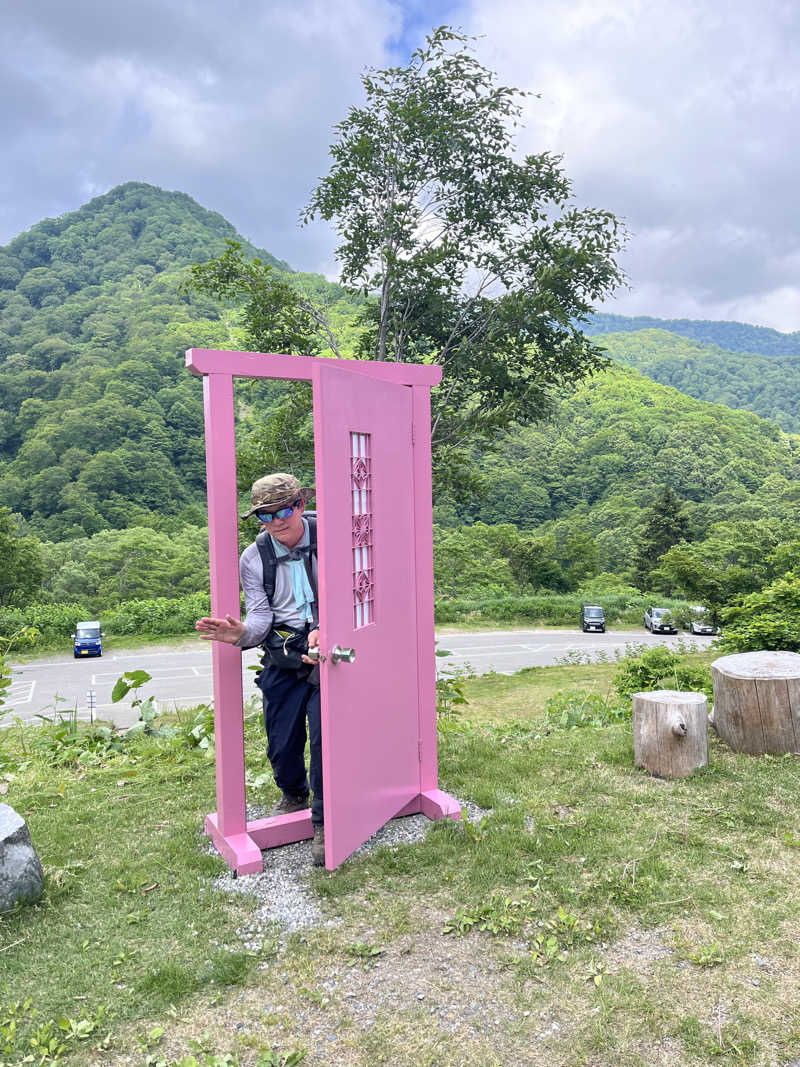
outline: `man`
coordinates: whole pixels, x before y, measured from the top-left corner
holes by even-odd
[[[255,481],[251,489],[251,507],[243,517],[255,516],[263,529],[258,538],[241,553],[239,570],[246,608],[245,620],[202,618],[194,624],[205,640],[219,640],[245,649],[261,645],[265,651],[257,684],[262,688],[269,760],[282,797],[271,814],[280,815],[309,808],[309,783],[304,760],[307,720],[310,755],[311,814],[313,827],[312,862],[320,867],[325,861],[322,779],[321,726],[318,669],[305,652],[319,645],[316,542],[304,513],[308,493],[291,474],[276,473]]]

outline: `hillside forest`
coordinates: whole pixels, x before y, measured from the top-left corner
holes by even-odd
[[[0,545],[6,563],[0,581],[0,634],[33,622],[52,639],[80,617],[126,618],[129,632],[186,628],[207,597],[208,577],[202,389],[183,364],[189,347],[244,348],[241,312],[234,303],[216,300],[186,286],[189,267],[220,255],[232,240],[293,287],[324,304],[345,356],[351,355],[366,301],[319,276],[293,273],[286,263],[250,245],[224,219],[181,193],[130,182],[59,218],[44,220],[0,249]],[[465,498],[443,489],[434,500],[436,593],[440,612],[468,614],[504,605],[500,618],[525,613],[525,604],[555,597],[568,613],[583,599],[614,601],[620,618],[652,597],[707,603],[714,611],[742,612],[746,597],[795,603],[800,583],[791,577],[800,544],[800,337],[735,323],[668,322],[595,315],[587,329],[606,351],[607,367],[560,396],[550,419],[513,425],[466,455],[473,490]],[[242,381],[236,388],[241,501],[252,479],[269,466],[310,478],[308,405],[297,402],[297,419],[286,419],[287,384]],[[242,544],[257,532],[244,524]]]

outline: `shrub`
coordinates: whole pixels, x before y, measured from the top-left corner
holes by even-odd
[[[153,635],[175,635],[192,631],[195,619],[209,612],[209,597],[203,593],[197,593],[178,598],[162,598],[128,601],[100,615],[104,634],[111,636],[134,634]],[[25,608],[0,608],[0,639],[6,639],[8,649],[20,649],[24,643],[37,647],[67,642],[77,623],[97,616],[83,604],[33,604]],[[23,642],[17,635],[32,628],[39,632],[34,642]]]
[[[596,596],[583,595],[579,592],[567,594],[545,594],[526,596],[507,596],[499,597],[440,599],[436,600],[436,621],[441,624],[454,623],[468,619],[507,622],[520,620],[541,621],[552,624],[579,627],[581,604],[591,601],[602,606],[610,623],[620,622],[632,625],[641,625],[645,607],[654,602],[672,609],[677,615],[685,605],[681,602],[641,593],[623,587],[620,591]]]
[[[800,651],[800,570],[795,570],[767,586],[759,592],[744,597],[739,603],[722,610],[721,615],[723,626],[723,637],[720,644],[725,652],[735,652],[769,650]]]
[[[684,662],[683,658],[662,645],[645,650],[640,656],[625,659],[614,677],[614,685],[622,699],[631,700],[634,693],[662,689],[702,692],[713,700],[713,687],[709,669]]]

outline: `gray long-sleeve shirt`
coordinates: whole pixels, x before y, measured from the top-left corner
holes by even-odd
[[[289,567],[278,565],[276,572],[275,589],[271,604],[266,595],[263,586],[263,568],[257,545],[253,542],[241,554],[239,566],[240,580],[245,600],[245,632],[236,644],[243,649],[255,647],[263,641],[273,622],[301,629],[307,621],[296,607]],[[304,534],[296,547],[303,547],[309,544],[308,522],[304,519]],[[312,558],[312,566],[315,588],[318,581],[317,559],[315,554]]]

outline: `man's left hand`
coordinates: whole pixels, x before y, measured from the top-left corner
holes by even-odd
[[[319,629],[310,630],[308,637],[308,645],[309,649],[319,647]],[[311,659],[307,656],[303,654],[302,658],[303,662],[311,665],[315,665],[320,661]]]

